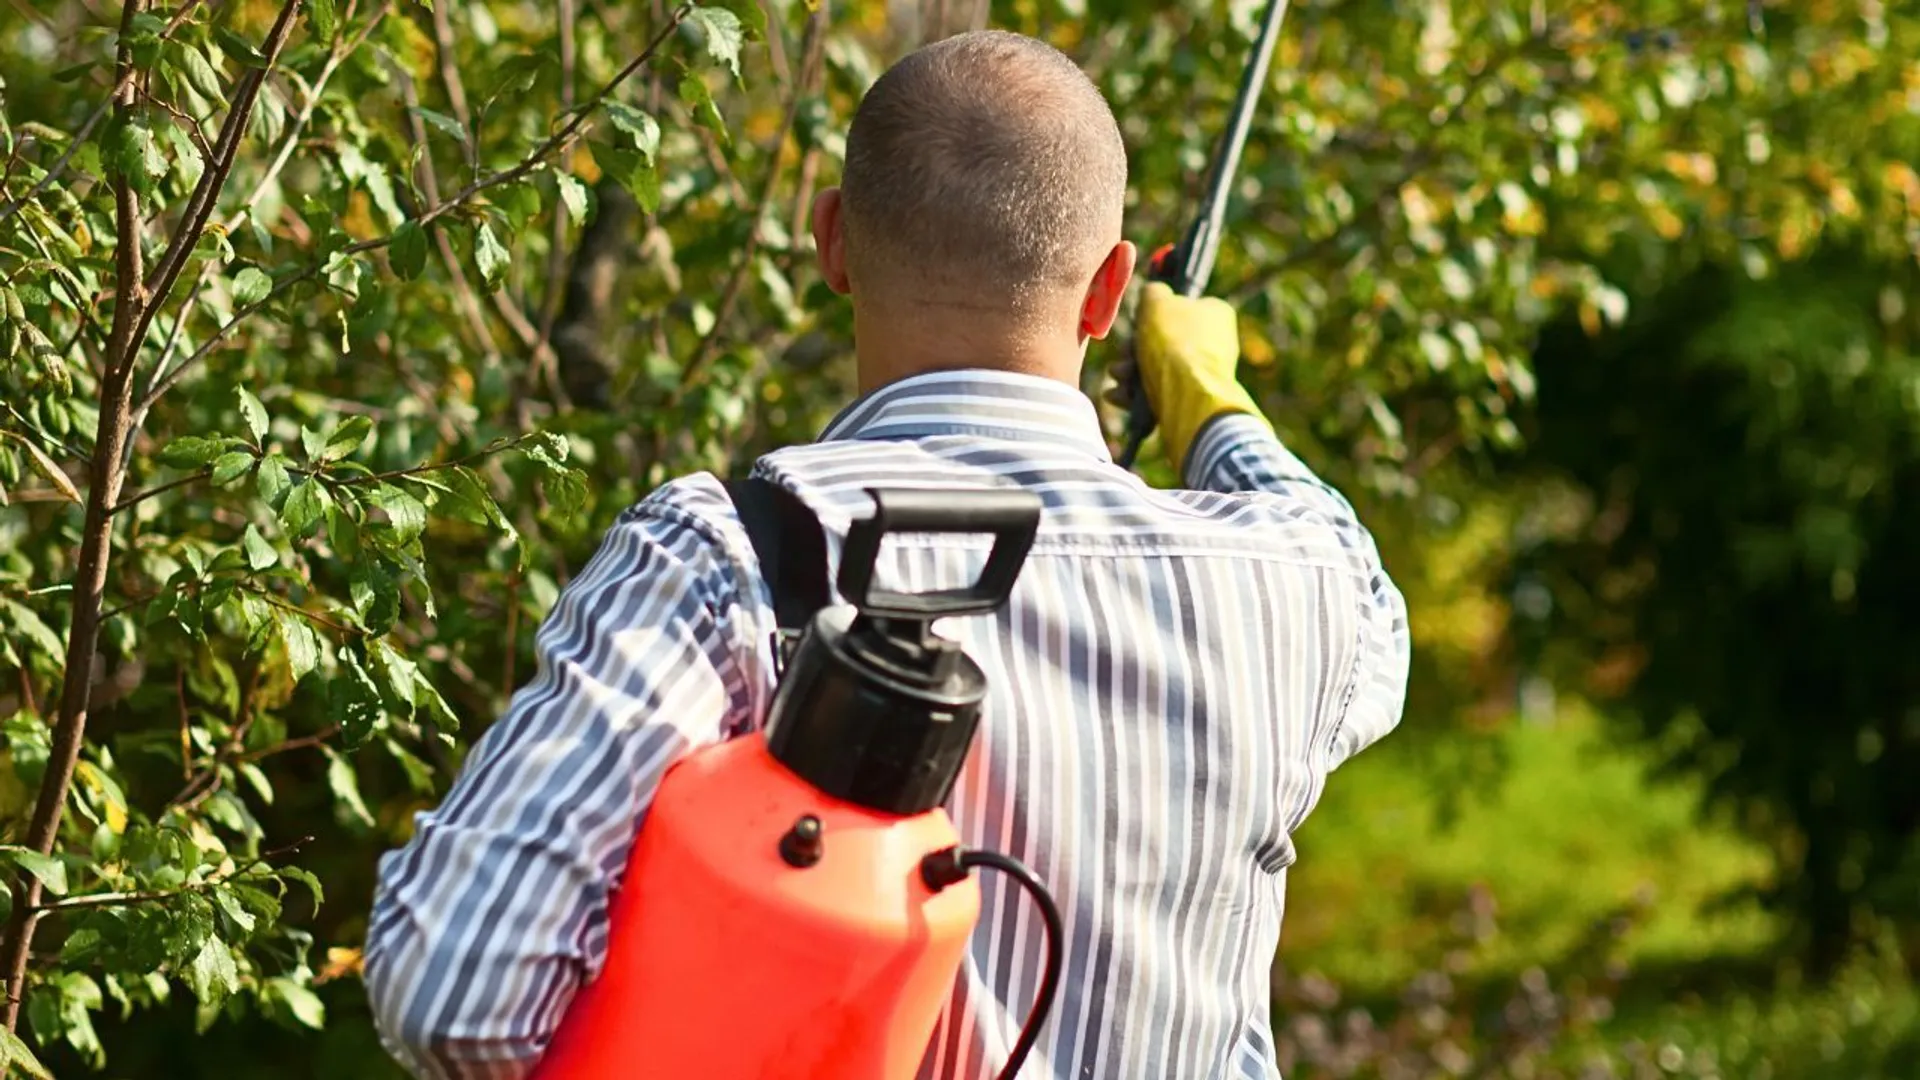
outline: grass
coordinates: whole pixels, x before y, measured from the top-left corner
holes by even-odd
[[[1619,979],[1593,1022],[1561,1035],[1548,1072],[1482,1065],[1454,1076],[1695,1077],[1723,1080],[1913,1080],[1920,1075],[1920,999],[1892,947],[1861,958],[1826,986],[1808,986],[1773,956],[1779,927],[1758,905],[1723,898],[1765,880],[1771,866],[1764,850],[1728,827],[1701,820],[1689,786],[1654,782],[1645,756],[1610,742],[1596,718],[1576,710],[1551,724],[1512,724],[1491,735],[1410,733],[1377,746],[1338,773],[1299,836],[1279,965],[1292,980],[1321,977],[1342,989],[1340,1010],[1357,1007],[1386,1018],[1401,1012],[1402,993],[1422,973],[1445,971],[1459,983],[1455,1024],[1474,1016],[1483,1046],[1498,1041],[1502,1014],[1529,968],[1539,967],[1556,990],[1573,985],[1584,995],[1605,963],[1586,950],[1595,928],[1630,912],[1632,928],[1609,954]],[[1322,1076],[1447,1075],[1452,1070],[1393,1072],[1380,1059],[1373,1073],[1304,1063],[1287,1080],[1318,1080]]]
[[[1290,970],[1312,970],[1359,991],[1395,989],[1420,969],[1439,963],[1451,937],[1451,919],[1477,891],[1490,895],[1500,933],[1475,955],[1487,972],[1515,972],[1534,963],[1551,967],[1575,948],[1592,924],[1632,905],[1649,911],[1629,946],[1630,963],[1658,965],[1765,950],[1776,934],[1772,920],[1751,903],[1713,910],[1721,896],[1764,879],[1770,865],[1765,851],[1730,830],[1702,824],[1696,812],[1696,792],[1682,785],[1653,785],[1645,759],[1608,742],[1594,717],[1578,711],[1552,724],[1514,724],[1491,736],[1387,739],[1337,773],[1298,838],[1300,858],[1291,876],[1281,958]],[[1505,759],[1504,768],[1462,797],[1454,815],[1438,795],[1469,761],[1490,752]]]

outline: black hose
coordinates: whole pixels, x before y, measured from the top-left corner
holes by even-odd
[[[1046,959],[1040,987],[1018,1039],[997,1080],[1013,1080],[1029,1055],[1056,997],[1063,962],[1064,928],[1056,903],[1043,882],[1019,860],[999,852],[972,850],[946,849],[927,856],[922,862],[922,876],[929,886],[937,890],[964,878],[971,869],[983,867],[1001,871],[1025,889],[1040,909],[1046,934]]]

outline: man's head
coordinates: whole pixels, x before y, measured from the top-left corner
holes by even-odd
[[[863,384],[870,387],[916,371],[957,366],[1007,367],[1073,381],[1088,340],[1107,334],[1132,273],[1135,253],[1121,234],[1127,171],[1125,149],[1112,112],[1097,88],[1064,54],[1034,39],[999,31],[980,31],[940,40],[907,56],[879,79],[865,97],[850,128],[842,187],[824,192],[815,202],[813,227],[827,283],[854,300]]]

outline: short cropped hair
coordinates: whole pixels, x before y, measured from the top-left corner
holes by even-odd
[[[841,189],[847,260],[856,286],[870,293],[899,291],[939,303],[982,306],[1024,317],[1037,313],[1050,295],[1085,285],[1120,235],[1127,181],[1126,149],[1111,108],[1097,87],[1069,57],[1032,37],[987,29],[958,35],[922,47],[886,71],[866,94],[849,129]]]

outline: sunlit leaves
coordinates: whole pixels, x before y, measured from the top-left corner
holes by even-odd
[[[633,148],[640,153],[648,165],[653,165],[659,146],[661,134],[658,122],[649,113],[617,101],[611,101],[605,105],[609,118],[615,127],[628,137]]]
[[[490,290],[498,288],[503,280],[510,261],[510,254],[494,232],[491,223],[483,222],[476,228],[474,251],[475,263],[485,287]]]
[[[688,15],[688,23],[698,29],[705,39],[705,47],[712,58],[725,67],[737,80],[740,76],[740,54],[745,31],[740,19],[733,11],[723,7],[696,6]]]
[[[16,845],[0,845],[0,865],[11,864],[31,874],[49,892],[57,896],[68,892],[68,881],[65,863],[58,858]]]

